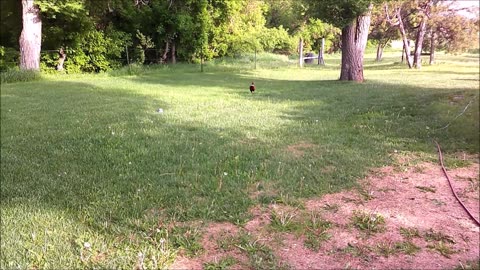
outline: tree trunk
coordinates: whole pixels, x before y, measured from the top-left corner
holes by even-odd
[[[383,44],[379,42],[378,46],[377,47],[376,61],[379,62],[383,59],[382,58],[384,46]]]
[[[41,33],[42,35],[42,23],[40,15],[40,11],[37,5],[35,5],[33,0],[22,0],[22,18],[23,28],[20,37],[19,41],[20,49],[20,69],[25,70],[40,70]]]
[[[325,38],[322,38],[321,43],[321,49],[319,50],[318,61],[318,65],[325,65],[324,56],[325,40]]]
[[[161,62],[163,63],[167,63],[167,59],[169,50],[169,42],[168,39],[165,43],[165,48],[164,53],[161,58]]]
[[[172,64],[176,64],[176,45],[174,41],[172,41],[171,54],[171,60]]]
[[[370,4],[369,10],[366,14],[358,16],[354,21],[342,29],[342,59],[340,80],[344,80],[362,82],[364,81],[363,70],[363,60],[365,48],[366,47],[371,17],[370,16],[372,7]]]
[[[303,40],[304,39],[300,38],[299,43],[299,66],[302,67],[303,67]]]
[[[417,34],[415,45],[414,57],[414,61],[413,66],[418,69],[421,69],[421,64],[422,66],[421,60],[421,56],[423,43],[426,30],[427,15],[424,15],[420,23]]]
[[[64,48],[60,48],[59,53],[59,57],[57,66],[57,70],[59,71],[63,71],[64,69],[63,64],[64,66],[64,62],[66,58],[66,54],[64,50],[62,49]]]
[[[403,22],[402,17],[400,11],[400,9],[397,9],[396,14],[397,20],[398,18],[398,23],[400,30],[403,42],[404,50],[405,54],[405,58],[407,62],[409,68],[412,68],[412,61],[410,53],[410,49],[409,42],[407,38]]]
[[[431,65],[435,64],[435,33],[432,28],[431,32],[430,51],[430,59],[429,64]]]

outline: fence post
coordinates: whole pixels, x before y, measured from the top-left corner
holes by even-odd
[[[299,66],[302,67],[303,67],[303,40],[304,39],[300,38],[299,45]]]

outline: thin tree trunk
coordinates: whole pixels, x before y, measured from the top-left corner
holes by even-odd
[[[370,16],[372,7],[370,4],[369,10],[366,14],[358,16],[353,22],[342,29],[342,60],[340,80],[344,80],[362,82],[364,81],[363,68],[363,62],[364,52],[366,47],[371,17]]]
[[[404,47],[405,54],[405,58],[407,62],[408,67],[411,68],[412,68],[412,61],[410,53],[410,49],[409,42],[407,38],[403,22],[402,17],[400,11],[400,9],[397,9],[396,13],[396,17],[397,17],[402,38]]]
[[[176,64],[176,45],[174,41],[172,41],[171,54],[171,58],[172,64]]]
[[[418,29],[415,45],[414,57],[414,61],[413,66],[418,69],[421,69],[422,64],[421,57],[423,43],[426,30],[427,15],[424,15]]]
[[[319,51],[318,61],[318,65],[325,65],[324,56],[325,42],[325,38],[322,38],[321,43],[321,47]]]
[[[379,62],[382,60],[384,46],[383,44],[379,42],[378,46],[377,47],[376,61]]]
[[[429,64],[431,65],[435,64],[435,33],[432,28],[431,32],[430,51],[430,57]]]
[[[20,37],[19,41],[20,51],[20,69],[25,70],[39,70],[40,68],[41,34],[42,36],[42,23],[40,15],[40,11],[37,5],[35,5],[33,0],[22,0],[22,18],[23,28]]]
[[[165,47],[164,54],[163,54],[161,59],[162,63],[166,63],[167,61],[168,54],[169,50],[169,43],[168,39],[165,43]]]
[[[66,58],[66,54],[63,48],[60,48],[59,53],[59,57],[57,66],[57,70],[59,71],[63,71],[64,69],[63,64],[64,66],[64,62]]]
[[[299,66],[302,67],[303,67],[303,40],[304,39],[300,38],[299,43]]]

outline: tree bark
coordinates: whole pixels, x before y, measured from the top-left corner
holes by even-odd
[[[366,47],[371,17],[370,17],[372,6],[370,5],[368,12],[359,16],[351,23],[342,29],[342,59],[340,80],[344,80],[360,82],[364,82],[363,67],[363,62],[364,52]]]
[[[418,69],[421,69],[422,64],[421,59],[421,55],[426,28],[427,17],[428,16],[424,15],[420,23],[417,34],[416,38],[414,56],[413,66]]]
[[[38,6],[34,4],[34,0],[22,0],[22,20],[23,28],[20,37],[19,41],[20,51],[20,69],[25,70],[40,70],[41,33],[42,35],[42,23],[40,15],[40,11]]]

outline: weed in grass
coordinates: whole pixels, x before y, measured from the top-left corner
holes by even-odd
[[[439,241],[447,243],[455,244],[455,242],[453,238],[439,231],[438,232],[433,230],[434,229],[430,229],[424,233],[424,239],[429,242],[435,241]]]
[[[417,237],[417,238],[421,237],[419,230],[416,228],[412,227],[404,228],[406,227],[401,227],[400,230],[400,234],[407,239],[411,239]]]
[[[417,246],[413,243],[410,241],[401,241],[403,242],[399,242],[395,243],[395,249],[399,252],[409,255],[413,255],[417,253],[417,252],[421,250],[421,248]]]
[[[228,251],[232,250],[236,247],[238,238],[232,235],[220,235],[220,236],[216,241],[217,245],[220,249],[224,251]]]
[[[212,262],[204,263],[203,268],[205,270],[224,270],[229,269],[229,268],[237,263],[237,261],[234,257],[230,256],[228,256],[221,259],[217,262]]]
[[[340,252],[352,254],[352,255],[360,258],[367,262],[372,260],[371,252],[373,251],[371,247],[364,245],[354,245],[350,243],[348,243],[347,247],[344,248],[339,250]]]
[[[371,234],[384,231],[386,229],[385,225],[386,223],[384,218],[382,215],[374,213],[367,213],[363,211],[359,210],[354,210],[351,218],[353,226],[362,231],[366,232],[367,234]]]
[[[434,193],[436,192],[436,188],[432,186],[429,187],[425,186],[415,186],[415,188],[416,188],[423,192],[429,192]]]
[[[464,263],[460,262],[459,264],[461,264],[454,269],[456,270],[480,270],[480,258],[479,260],[473,261],[468,261]]]
[[[339,208],[339,205],[335,203],[334,204],[330,204],[328,203],[327,204],[326,203],[323,207],[321,207],[327,211],[333,212],[334,213],[338,212]]]
[[[365,188],[360,188],[362,187],[358,188],[358,192],[362,197],[365,201],[368,201],[375,198],[374,195],[373,197],[374,192],[370,190],[366,190]]]
[[[391,242],[384,242],[382,243],[377,244],[376,249],[378,253],[385,257],[389,257],[389,256],[394,254],[397,253],[396,245]]]
[[[328,234],[328,229],[332,227],[332,223],[326,220],[324,220],[318,212],[310,212],[310,219],[306,222],[304,234],[306,239],[305,240],[304,245],[308,248],[314,251],[318,251],[322,244],[324,242],[330,239],[332,235]]]
[[[237,247],[246,252],[249,258],[250,267],[253,269],[289,269],[288,265],[278,261],[273,252],[270,248],[265,245],[260,243],[260,239],[253,240],[249,234],[243,233],[239,235]]]
[[[197,228],[183,227],[175,227],[170,231],[171,242],[174,247],[183,250],[187,256],[195,256],[199,254],[203,249],[200,243],[200,239],[201,235],[199,230]]]
[[[442,255],[447,258],[450,258],[450,254],[451,255],[457,252],[448,244],[442,241],[438,241],[434,243],[427,245],[427,248],[429,248],[438,252]]]
[[[272,209],[270,216],[271,221],[270,225],[275,231],[290,232],[296,230],[297,230],[300,224],[296,222],[295,222],[294,218],[298,215],[297,210],[299,209],[289,210],[291,211],[285,210],[278,210]]]

